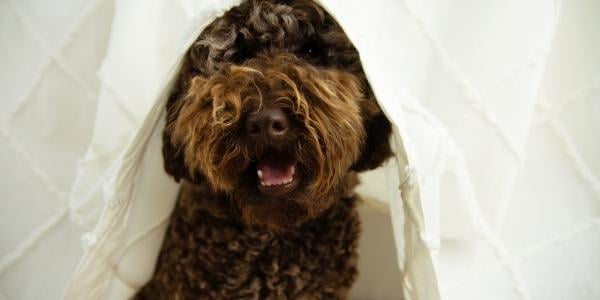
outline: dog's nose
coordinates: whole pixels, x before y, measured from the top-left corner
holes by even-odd
[[[280,140],[287,134],[289,126],[288,119],[284,111],[278,108],[264,108],[256,113],[249,114],[245,124],[247,132],[254,139],[262,137],[274,140]]]

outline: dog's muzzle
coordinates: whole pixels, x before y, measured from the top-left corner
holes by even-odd
[[[269,147],[258,160],[256,166],[257,184],[260,192],[271,196],[280,196],[292,191],[297,187],[301,177],[297,165],[297,161],[288,151],[276,149],[286,148],[284,144],[289,131],[290,124],[287,116],[284,111],[279,108],[262,108],[258,112],[250,114],[247,118],[245,123],[246,131],[250,137],[254,142],[277,147]]]

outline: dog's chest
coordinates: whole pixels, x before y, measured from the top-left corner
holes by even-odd
[[[331,298],[343,298],[356,276],[356,250],[359,231],[359,222],[354,206],[355,199],[340,199],[338,203],[323,216],[296,229],[276,234],[264,230],[247,228],[230,219],[216,217],[206,212],[196,212],[192,223],[188,218],[190,211],[179,206],[175,211],[162,248],[155,276],[145,289],[168,291],[182,296],[205,295],[207,299],[243,298],[252,299],[297,299],[327,296]]]

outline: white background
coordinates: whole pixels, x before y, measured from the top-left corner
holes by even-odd
[[[444,128],[463,158],[474,205],[456,208],[457,199],[445,199],[446,186],[438,186],[440,235],[437,257],[440,288],[445,299],[600,299],[600,134],[600,2],[592,0],[554,2],[548,1],[371,1],[367,8],[362,1],[325,2],[342,16],[346,9],[390,19],[400,19],[404,26],[388,28],[398,39],[366,46],[367,33],[354,38],[362,53],[397,52],[398,77],[423,108],[427,110]],[[135,129],[144,113],[127,101],[127,90],[117,88],[128,84],[110,82],[119,76],[98,76],[109,46],[130,42],[112,31],[115,5],[109,0],[76,1],[0,0],[0,167],[4,171],[0,179],[0,299],[58,299],[81,254],[80,235],[87,230],[79,227],[69,218],[68,197],[78,164],[93,164],[104,159],[101,152],[92,160],[81,160],[94,130],[96,103],[100,93],[114,93],[115,108]],[[392,250],[375,247],[381,238],[388,240],[392,234],[376,235],[382,230],[372,230],[364,239],[382,260],[360,263],[366,266],[395,266]],[[471,207],[481,229],[462,228],[463,220],[452,219]],[[361,281],[356,286],[377,298],[386,298],[384,284],[376,289],[374,283]],[[375,182],[362,188],[371,197],[383,198]],[[172,10],[190,10],[191,1],[172,1]],[[419,173],[422,185],[445,183],[427,181],[429,169]],[[398,274],[382,275],[375,281],[388,282]],[[112,66],[112,73],[136,73],[123,66],[119,70]],[[386,229],[386,220],[371,223]],[[143,42],[131,45],[132,49],[143,49]],[[157,26],[157,34],[169,29]]]

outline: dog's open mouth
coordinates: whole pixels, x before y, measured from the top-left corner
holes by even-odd
[[[280,151],[273,149],[268,149],[258,161],[256,166],[258,187],[259,191],[270,196],[279,196],[291,192],[297,187],[300,180],[300,171],[297,165],[297,161],[293,158],[291,154],[285,151]]]

